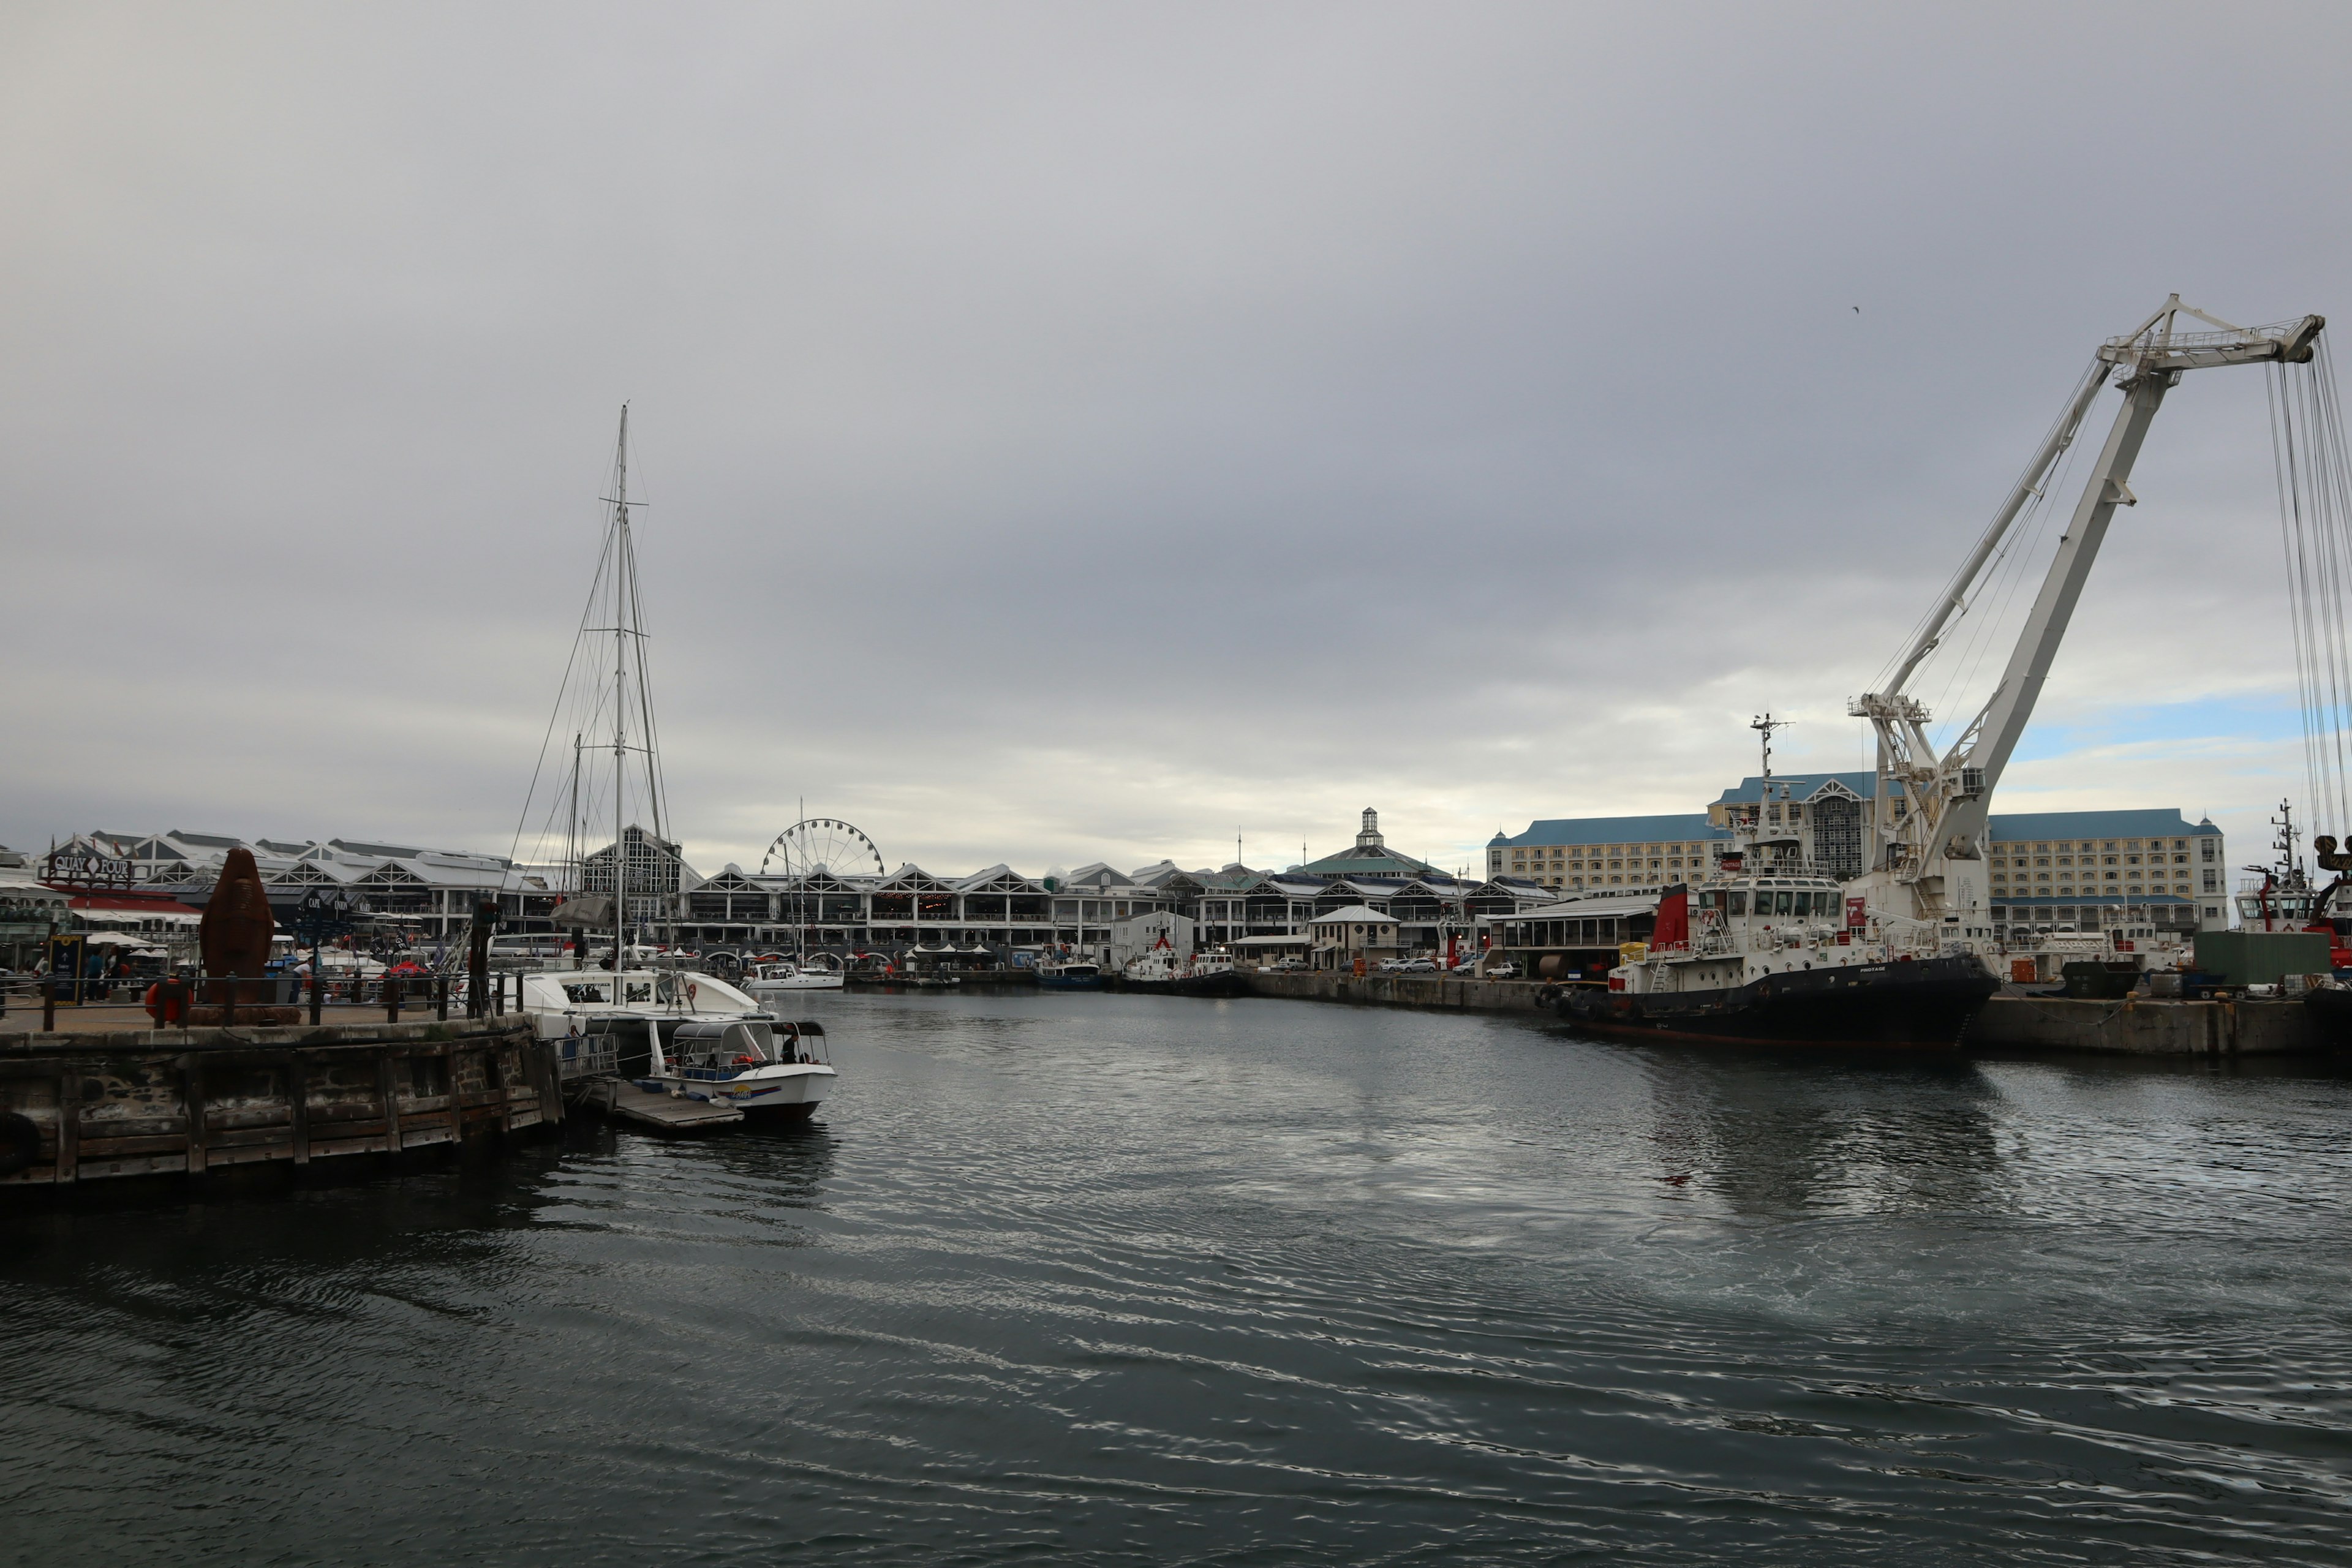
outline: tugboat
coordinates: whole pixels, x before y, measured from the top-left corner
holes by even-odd
[[[1120,989],[1132,992],[1153,992],[1204,997],[1236,997],[1247,994],[1247,982],[1236,970],[1230,952],[1211,952],[1190,955],[1178,953],[1164,934],[1147,951],[1125,965],[1120,977]]]
[[[1827,876],[1782,875],[1778,869],[1734,874],[1693,894],[1686,884],[1674,885],[1662,897],[1651,942],[1629,945],[1605,985],[1574,985],[1557,994],[1553,1005],[1563,1018],[1604,1032],[1738,1043],[1845,1044],[1955,1048],[1972,1016],[1999,987],[1981,958],[1969,951],[1922,951],[1900,942]]]

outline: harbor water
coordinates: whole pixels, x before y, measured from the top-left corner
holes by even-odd
[[[1254,1000],[953,993],[812,997],[844,1076],[817,1125],[668,1142],[588,1122],[506,1160],[289,1194],[0,1215],[0,1560],[11,1563],[2352,1563],[2352,1079],[2326,1068],[1932,1060],[1591,1043],[1539,1022]]]

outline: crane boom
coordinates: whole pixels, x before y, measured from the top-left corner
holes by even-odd
[[[2101,344],[2096,373],[2088,376],[1884,689],[1854,699],[1850,711],[1871,720],[1878,734],[1877,847],[1867,879],[1908,889],[1916,916],[1958,922],[1980,892],[1970,879],[1947,890],[1951,863],[1979,861],[1991,794],[2029,721],[2116,507],[2137,504],[2126,481],[2165,394],[2190,369],[2310,359],[2325,321],[2315,314],[2265,327],[2239,328],[2183,303],[2175,293],[2134,331]],[[2008,531],[2074,437],[2097,392],[2112,379],[2126,398],[2072,516],[2004,673],[1989,701],[1940,759],[1927,736],[1927,710],[1902,689],[1958,613]],[[2181,315],[2192,316],[2213,330],[2184,332],[2176,330]]]

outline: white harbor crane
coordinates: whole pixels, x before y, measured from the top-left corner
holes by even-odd
[[[1855,698],[1848,710],[1871,721],[1876,733],[1876,830],[1870,860],[1853,889],[1883,913],[1931,923],[1954,939],[1986,935],[1986,882],[1981,872],[1990,797],[2025,729],[2116,506],[2136,504],[2127,479],[2162,398],[2186,371],[2211,366],[2311,361],[2325,320],[2317,315],[2257,328],[2239,328],[2187,304],[2175,293],[2136,331],[2103,343],[2081,386],[1883,689]],[[2042,496],[2053,467],[2068,448],[2099,390],[2112,380],[2125,399],[2070,520],[1999,685],[1940,756],[1927,737],[1928,708],[1904,689],[1971,596],[2020,514]],[[2182,316],[2193,317],[2210,330],[2180,331]]]

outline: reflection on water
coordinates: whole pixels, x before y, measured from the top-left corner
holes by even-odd
[[[0,1220],[0,1514],[26,1561],[846,1560],[866,1562],[1718,1561],[2342,1562],[2352,1479],[2346,1080],[2335,1072],[1735,1054],[1593,1044],[1525,1023],[1290,1004],[1107,995],[824,996],[842,1084],[822,1123],[672,1142],[589,1123],[505,1163],[262,1200]]]
[[[1886,1214],[1972,1209],[1999,1203],[2002,1170],[1995,1123],[1999,1094],[1973,1064],[1962,1060],[1813,1053],[1728,1054],[1718,1050],[1682,1050],[1652,1056],[1654,1134],[1664,1182],[1673,1186],[1697,1181],[1738,1212],[1774,1215],[1815,1208]]]

